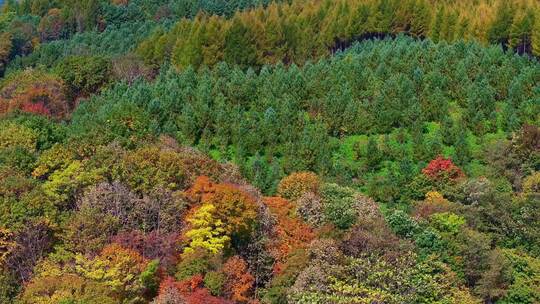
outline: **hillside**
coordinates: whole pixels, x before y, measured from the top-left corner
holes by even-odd
[[[200,304],[204,303],[291,304],[408,303],[540,303],[540,3],[532,0],[336,0],[205,0],[21,0],[0,1],[0,274],[0,303],[29,304]]]

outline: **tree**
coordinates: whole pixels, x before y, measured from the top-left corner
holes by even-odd
[[[35,220],[27,223],[26,227],[11,236],[8,240],[16,245],[10,249],[4,259],[3,267],[19,282],[29,282],[32,276],[34,268],[39,261],[51,250],[53,239],[51,228],[44,220]]]
[[[102,170],[98,169],[92,169],[85,166],[86,162],[75,160],[68,165],[65,169],[56,171],[49,176],[47,182],[42,185],[43,191],[50,199],[52,199],[60,206],[69,204],[76,194],[80,192],[84,188],[100,181],[103,179]]]
[[[67,101],[64,94],[65,87],[63,81],[55,75],[39,70],[28,69],[11,74],[4,80],[3,84],[0,88],[0,113],[7,113],[19,110],[49,116],[60,119],[66,117],[71,107]]]
[[[5,149],[19,147],[26,149],[32,152],[36,150],[37,146],[37,135],[35,131],[23,125],[18,124],[14,122],[8,121],[0,121],[0,150]]]
[[[426,37],[429,32],[429,28],[431,24],[431,18],[432,18],[428,1],[423,0],[419,0],[414,2],[413,16],[412,16],[410,21],[411,23],[411,27],[409,31],[412,35],[418,37],[423,38],[421,37]]]
[[[68,88],[70,98],[73,100],[79,97],[86,97],[99,92],[101,88],[109,83],[111,79],[111,72],[110,63],[106,58],[95,56],[72,56],[64,59],[58,64],[55,70],[58,75],[64,80]]]
[[[61,273],[56,275],[39,276],[35,278],[28,284],[19,298],[20,302],[25,304],[42,303],[73,303],[76,301],[82,301],[89,304],[113,304],[118,302],[111,294],[109,287],[102,283],[95,282],[84,278],[78,275],[69,273]]]
[[[88,259],[80,255],[76,255],[76,272],[84,278],[102,283],[112,291],[115,298],[119,301],[128,301],[135,302],[144,300],[146,296],[152,296],[151,292],[155,285],[157,273],[157,269],[156,264],[145,259],[137,253],[131,250],[123,248],[116,244],[112,244],[105,247],[98,256],[93,259]]]
[[[254,278],[248,271],[248,265],[240,256],[234,256],[229,258],[223,266],[223,270],[226,278],[226,282],[224,288],[224,294],[229,298],[236,303],[249,303],[254,282]]]
[[[12,34],[9,32],[4,32],[0,34],[0,76],[4,75],[5,68],[11,55],[13,46],[12,43]]]
[[[202,248],[214,254],[221,252],[228,244],[230,237],[226,235],[226,231],[224,227],[224,223],[219,219],[214,218],[213,214],[216,212],[216,207],[211,204],[207,203],[202,206],[189,218],[187,220],[191,225],[191,229],[185,235],[190,241],[189,245],[185,248],[184,253],[192,253],[197,248]]]
[[[40,35],[41,41],[46,42],[46,41],[57,40],[61,38],[65,29],[65,24],[61,14],[63,13],[59,8],[54,8],[49,10],[46,16],[42,17],[39,24],[38,29]]]
[[[249,27],[245,25],[241,18],[235,17],[232,22],[225,35],[224,59],[226,62],[239,65],[243,69],[257,65],[257,55],[253,36]]]
[[[533,55],[538,56],[540,56],[540,10],[539,8],[536,12],[536,18],[534,23],[534,27],[532,30],[532,38],[531,36],[532,44],[532,51]],[[1,55],[0,58],[2,57]]]
[[[113,59],[112,64],[112,73],[114,74],[114,78],[119,80],[124,81],[131,85],[136,81],[140,79],[149,80],[153,78],[155,73],[150,66],[146,65],[142,59],[138,56],[131,53],[126,55]]]
[[[471,157],[471,153],[468,141],[467,140],[466,133],[465,135],[463,130],[458,136],[455,145],[456,159],[455,159],[457,164],[462,166],[466,164],[470,161]]]
[[[518,53],[522,54],[531,52],[531,35],[535,20],[535,16],[533,10],[529,10],[525,12],[520,12],[514,16],[514,20],[510,28],[510,36],[509,47],[516,49]]]
[[[379,165],[382,160],[382,156],[378,146],[378,144],[376,136],[370,136],[368,140],[366,153],[367,165],[370,170],[373,171],[377,170]]]
[[[271,240],[269,250],[271,255],[275,258],[276,262],[273,266],[273,272],[276,274],[283,272],[287,266],[286,263],[292,254],[300,250],[304,249],[315,236],[311,228],[298,218],[294,217],[293,212],[294,205],[282,198],[278,197],[269,197],[264,199],[264,203],[269,208],[271,213],[276,217],[277,221],[276,225],[272,228],[273,239]]]
[[[325,220],[324,215],[324,207],[321,199],[318,195],[311,192],[306,193],[296,200],[297,210],[298,213],[302,218],[305,221],[313,227],[317,228],[323,225]]]
[[[463,177],[464,175],[460,168],[457,167],[450,159],[446,159],[439,155],[438,157],[431,161],[422,171],[423,174],[432,179],[444,179],[455,180]]]
[[[319,177],[315,174],[311,172],[297,172],[289,175],[283,178],[280,182],[278,186],[278,194],[284,198],[289,199],[293,201],[299,199],[303,195],[309,192],[317,193],[320,183]]]
[[[126,183],[132,189],[137,192],[150,193],[154,189],[162,188],[172,190],[182,189],[185,185],[186,181],[186,172],[184,164],[187,160],[179,153],[171,149],[162,149],[156,146],[151,146],[138,149],[131,153],[126,153],[123,158],[119,167],[118,178]]]
[[[364,302],[368,303],[377,302],[400,303],[429,302],[439,299],[450,302],[456,302],[474,304],[478,302],[465,287],[459,286],[457,276],[443,264],[431,259],[420,262],[415,261],[416,255],[412,253],[407,253],[392,263],[388,263],[379,256],[372,254],[348,260],[341,266],[345,269],[321,286],[311,285],[321,280],[313,280],[310,285],[299,292],[292,292],[291,297],[294,301],[316,303],[328,303],[337,298],[346,303]]]
[[[354,198],[354,191],[349,188],[342,187],[336,184],[325,184],[321,190],[321,196],[323,200],[324,209],[326,219],[340,229],[348,229],[357,221],[357,214],[355,208],[356,201]]]
[[[487,32],[487,38],[490,43],[499,44],[505,46],[508,44],[510,36],[510,31],[514,18],[515,10],[510,3],[503,1],[497,6],[497,10],[495,18]]]
[[[203,36],[202,50],[203,64],[207,66],[213,66],[219,62],[223,60],[224,52],[225,36],[220,33],[227,32],[227,24],[220,18],[216,16],[209,16],[208,22],[205,26]]]
[[[445,13],[444,8],[439,8],[434,18],[433,24],[431,28],[430,38],[436,43],[440,41],[443,38],[441,33],[443,26],[445,15]]]
[[[242,239],[250,234],[254,227],[257,216],[257,207],[254,198],[237,187],[229,184],[216,184],[214,187],[213,192],[203,199],[203,203],[213,205],[215,206],[214,216],[223,223],[226,234],[230,236],[233,240],[237,238]]]
[[[205,29],[204,27],[205,21],[199,19],[190,24],[191,27],[189,33],[187,33],[187,39],[178,39],[174,48],[173,55],[173,61],[176,66],[181,69],[185,69],[192,65],[196,69],[202,64],[204,57],[203,58],[202,48],[203,38]]]
[[[112,242],[119,244],[123,247],[137,252],[147,259],[152,260],[159,260],[160,267],[166,269],[170,269],[177,264],[181,251],[178,245],[178,234],[174,232],[169,232],[169,233],[157,230],[154,230],[148,233],[138,230],[122,232],[112,237]]]

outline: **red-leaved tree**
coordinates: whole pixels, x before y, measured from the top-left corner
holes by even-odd
[[[452,180],[456,180],[465,176],[461,169],[454,164],[451,159],[447,159],[439,155],[439,156],[430,162],[422,171],[422,173],[432,180],[443,180],[447,179]]]

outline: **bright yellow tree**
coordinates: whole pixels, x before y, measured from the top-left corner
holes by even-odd
[[[224,249],[230,238],[225,233],[224,223],[219,219],[214,218],[213,214],[216,210],[215,206],[211,204],[203,204],[187,221],[192,225],[192,229],[186,233],[186,237],[190,239],[189,247],[185,248],[184,253],[190,253],[194,252],[195,248],[203,248],[213,253],[217,253]]]

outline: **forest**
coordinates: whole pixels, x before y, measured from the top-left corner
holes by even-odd
[[[442,304],[540,304],[540,2],[531,0],[0,0],[0,303],[29,304],[367,304],[435,303]]]

